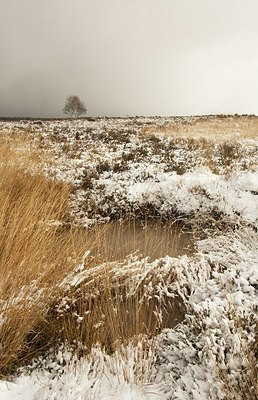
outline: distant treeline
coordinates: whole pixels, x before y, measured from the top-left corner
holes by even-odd
[[[197,119],[220,118],[237,118],[241,117],[248,118],[257,118],[257,115],[253,114],[210,114],[206,115],[202,115],[182,116],[172,116],[174,115],[168,116],[140,116],[139,115],[133,116],[121,116],[111,117],[107,116],[97,117],[82,117],[76,118],[82,120],[94,121],[106,119],[136,119],[140,118],[144,119],[153,118],[153,119],[158,118],[173,118],[177,119],[192,118]],[[51,118],[43,117],[39,118],[33,117],[0,117],[0,121],[30,121],[34,122],[41,121],[62,121],[66,120],[69,121],[73,119],[67,117],[63,118],[62,117],[58,118]]]
[[[58,121],[71,120],[71,118],[55,118],[39,117],[41,118],[33,117],[0,117],[0,121],[30,121],[34,122],[41,121]],[[82,119],[92,121],[99,119],[101,119],[101,117],[95,117],[97,118],[89,117],[82,117],[77,119]]]

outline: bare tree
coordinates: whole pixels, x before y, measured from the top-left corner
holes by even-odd
[[[74,95],[71,95],[66,98],[66,100],[65,105],[63,109],[63,112],[73,118],[77,118],[81,115],[85,114],[87,111],[83,101],[81,101],[79,97]]]

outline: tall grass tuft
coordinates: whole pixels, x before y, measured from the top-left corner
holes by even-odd
[[[49,307],[58,295],[58,285],[64,278],[69,270],[74,267],[73,256],[79,259],[83,251],[84,243],[80,242],[72,230],[66,231],[60,230],[58,221],[64,220],[67,210],[67,205],[70,189],[68,185],[47,181],[42,175],[31,176],[20,169],[12,152],[6,147],[1,153],[0,176],[0,373],[4,373],[12,368],[22,353],[27,356],[30,352],[27,339],[44,318]]]
[[[15,372],[18,365],[23,365],[52,346],[67,342],[82,345],[87,353],[98,344],[108,352],[116,352],[132,340],[136,343],[142,336],[142,347],[147,349],[147,338],[153,337],[163,326],[173,325],[184,317],[185,308],[179,298],[161,302],[154,296],[159,267],[157,262],[147,274],[145,262],[137,257],[125,260],[126,255],[139,250],[143,257],[149,254],[154,258],[164,256],[172,245],[174,252],[179,251],[180,243],[172,238],[170,228],[164,227],[162,223],[156,229],[145,224],[142,231],[134,222],[123,225],[119,223],[109,224],[103,228],[97,227],[90,230],[65,226],[62,222],[66,220],[70,193],[70,185],[47,180],[43,175],[27,173],[23,168],[26,164],[26,156],[23,152],[22,161],[18,158],[19,154],[3,141],[0,145],[0,343],[0,376]],[[64,281],[70,283],[79,277],[81,272],[89,276],[81,284],[65,289]],[[29,151],[27,165],[34,166]],[[172,310],[177,317],[167,323]],[[175,277],[172,270],[168,278],[172,281]],[[146,288],[151,288],[151,292],[146,294]],[[157,275],[153,274],[153,269],[157,269]],[[91,254],[84,256],[88,249]],[[136,288],[132,292],[133,281]],[[159,321],[163,313],[163,322]],[[135,274],[138,280],[134,282]]]

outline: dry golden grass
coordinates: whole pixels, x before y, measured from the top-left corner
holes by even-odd
[[[50,332],[46,334],[51,342],[51,335],[63,342],[72,343],[75,337],[85,345],[84,352],[89,352],[97,343],[107,351],[115,351],[133,339],[137,341],[140,336],[145,335],[152,338],[164,327],[173,327],[184,319],[185,309],[183,302],[179,297],[158,299],[155,295],[155,288],[160,283],[155,272],[158,274],[158,269],[147,274],[143,264],[138,268],[133,264],[128,268],[126,256],[136,253],[139,258],[148,257],[150,261],[167,255],[176,256],[192,252],[193,246],[190,235],[183,232],[180,224],[170,224],[160,221],[146,221],[142,222],[133,220],[119,221],[105,224],[104,229],[97,226],[88,230],[82,229],[78,230],[78,234],[84,236],[88,243],[87,236],[95,238],[85,265],[89,268],[87,276],[81,284],[65,292],[63,296],[68,299],[66,303],[62,305],[60,314],[54,308],[49,312],[48,318],[52,327]],[[136,289],[132,291],[134,275],[147,275],[140,282]],[[153,290],[146,298],[146,287],[150,282]],[[175,274],[171,271],[167,278],[167,283],[175,279]],[[162,315],[162,321],[158,318]]]
[[[213,173],[218,174],[224,173],[227,174],[237,170],[255,170],[257,166],[257,156],[256,158],[257,149],[256,140],[245,142],[245,139],[258,139],[258,118],[247,118],[242,121],[240,117],[240,122],[234,122],[234,118],[238,117],[232,117],[225,118],[202,118],[196,121],[181,122],[177,122],[173,125],[159,126],[149,126],[143,129],[143,136],[148,137],[153,141],[155,137],[159,141],[159,137],[166,136],[170,138],[171,144],[177,148],[181,148],[189,152],[198,152],[202,165],[208,167]],[[180,174],[184,173],[188,169],[179,167],[176,172]],[[158,145],[156,151],[160,151]]]
[[[158,127],[154,125],[149,126],[143,129],[143,134],[155,134],[175,137],[192,138],[198,139],[201,138],[217,142],[229,141],[241,139],[248,139],[257,138],[258,134],[258,117],[252,116],[220,116],[210,117],[205,117],[195,118],[195,120],[187,122],[187,121],[177,122],[162,127]]]
[[[184,319],[185,309],[184,305],[180,297],[169,298],[165,296],[157,298],[156,286],[160,284],[159,267],[146,273],[145,265],[136,266],[125,261],[120,263],[115,262],[104,264],[86,271],[84,278],[80,283],[65,290],[58,305],[51,309],[47,317],[52,330],[44,331],[44,337],[48,337],[50,343],[52,338],[59,338],[60,343],[67,342],[72,344],[75,338],[79,343],[83,344],[82,353],[88,353],[97,344],[109,352],[117,351],[124,345],[133,340],[137,342],[143,334],[152,339],[163,327],[172,328]],[[171,270],[164,279],[169,283],[175,281],[175,272]],[[141,275],[140,279],[134,279],[136,275]]]
[[[18,169],[12,164],[2,163],[0,167],[0,255],[0,314],[1,318],[0,331],[1,354],[0,359],[1,372],[7,370],[25,350],[27,345],[27,337],[44,318],[48,308],[53,302],[58,294],[58,284],[75,265],[67,257],[75,254],[80,259],[85,243],[75,242],[75,236],[72,230],[61,233],[57,226],[49,228],[50,221],[61,220],[65,217],[69,192],[69,186],[46,181],[42,176],[29,176]]]
[[[32,356],[28,338],[44,320],[48,309],[58,297],[58,285],[70,270],[74,268],[74,259],[80,260],[86,246],[85,242],[79,240],[73,229],[67,230],[60,230],[58,225],[52,222],[65,219],[70,189],[68,185],[48,181],[41,175],[32,176],[24,172],[21,167],[26,161],[25,151],[21,159],[13,145],[18,143],[20,148],[28,148],[28,143],[25,136],[13,138],[6,136],[1,138],[0,154],[1,158],[0,169],[0,307],[0,341],[1,345],[0,360],[0,374],[11,370],[19,358]],[[27,151],[27,165],[31,160],[31,153]]]
[[[0,168],[0,342],[0,375],[8,374],[38,354],[61,341],[82,343],[88,351],[98,343],[110,351],[118,350],[123,343],[140,334],[155,335],[160,326],[154,312],[159,313],[162,306],[166,316],[174,308],[180,321],[183,317],[184,309],[179,299],[162,305],[154,298],[142,303],[144,288],[141,284],[133,296],[127,296],[130,289],[129,272],[123,276],[122,270],[127,264],[120,261],[128,254],[139,249],[146,256],[157,244],[159,254],[166,255],[168,248],[174,239],[174,251],[178,251],[180,246],[176,239],[171,238],[171,232],[161,224],[150,241],[149,235],[153,227],[145,227],[140,234],[136,234],[136,225],[127,226],[127,237],[125,237],[125,226],[118,223],[85,231],[81,229],[62,226],[56,222],[65,220],[70,192],[69,185],[46,180],[42,175],[29,175],[21,167],[26,164],[25,154],[22,163],[17,158],[17,153],[8,141],[2,141],[0,148],[1,159]],[[86,284],[67,292],[63,290],[62,284],[74,271],[82,259],[86,250],[92,250],[92,255],[86,259],[86,270],[93,272]],[[69,295],[69,311],[61,319],[55,308],[65,295]],[[100,263],[104,263],[101,272],[94,276],[94,269]],[[83,323],[78,323],[78,315],[85,315]],[[26,139],[19,138],[21,146],[26,147]],[[174,319],[165,323],[176,324]],[[32,157],[28,151],[28,161]],[[109,260],[118,260],[110,264]],[[159,236],[163,233],[163,239]]]
[[[31,140],[30,133],[26,131],[20,131],[19,133],[13,132],[10,133],[0,132],[0,159],[7,164],[12,166],[13,165],[18,166],[22,168],[25,166],[28,168],[33,165],[37,165],[39,162],[41,156],[41,152],[33,147],[33,141]]]
[[[70,190],[68,185],[48,181],[41,175],[30,176],[21,169],[23,165],[35,165],[38,161],[38,154],[31,148],[27,136],[23,135],[18,137],[5,136],[0,138],[0,277],[0,376],[15,371],[18,365],[22,365],[45,349],[62,342],[83,344],[81,350],[87,352],[98,343],[107,350],[111,352],[119,350],[134,337],[136,343],[141,335],[144,351],[141,358],[148,354],[146,337],[154,337],[163,326],[171,327],[184,318],[185,309],[180,298],[158,300],[152,295],[147,302],[144,296],[145,284],[151,283],[153,287],[158,283],[157,278],[151,275],[144,278],[131,296],[130,294],[130,279],[135,272],[127,270],[125,274],[120,272],[128,265],[122,261],[127,254],[138,251],[144,256],[148,255],[153,259],[167,254],[176,256],[185,252],[190,239],[187,235],[180,239],[180,224],[174,229],[160,221],[154,225],[148,222],[140,228],[136,222],[113,223],[101,228],[97,227],[91,230],[64,228],[50,222],[65,220]],[[235,385],[223,369],[218,371],[218,380],[224,384],[228,399],[250,399],[257,395],[257,370],[254,356],[257,346],[255,350],[243,347],[243,357],[246,357],[246,371]],[[88,277],[82,284],[65,291],[62,284],[74,272],[74,268],[81,262],[85,250],[91,250],[91,255],[85,261],[85,267],[89,272]],[[57,310],[64,295],[68,298],[60,314]],[[168,279],[173,280],[175,277],[172,270]],[[163,321],[158,320],[161,311],[163,315]],[[225,152],[231,149],[223,147]]]

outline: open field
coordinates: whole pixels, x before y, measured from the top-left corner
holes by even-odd
[[[177,137],[203,138],[217,142],[241,139],[257,139],[258,125],[258,117],[254,116],[228,116],[213,116],[195,117],[189,120],[180,119],[172,121],[165,125],[157,128],[155,125],[146,127],[144,131],[149,134],[170,135]]]
[[[257,166],[258,118],[254,116],[212,116],[206,117],[88,119],[47,121],[0,121],[0,247],[0,399],[106,399],[109,392],[114,399],[240,399],[252,400],[258,396],[256,359],[257,354],[258,222],[258,175]]]

